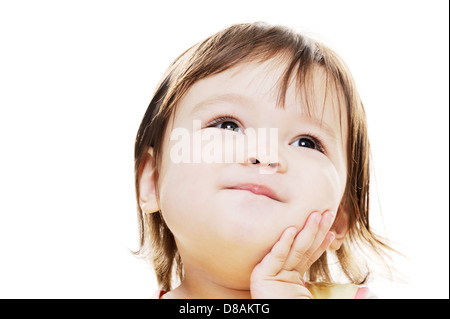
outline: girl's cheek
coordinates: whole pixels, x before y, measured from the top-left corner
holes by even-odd
[[[305,214],[309,214],[314,211],[324,211],[328,209],[336,211],[339,205],[345,189],[345,181],[340,175],[335,167],[328,161],[316,161],[303,159],[303,165],[298,165],[296,173],[292,175],[292,184],[296,186],[291,188],[293,201],[297,210],[302,211],[300,223],[306,221]]]

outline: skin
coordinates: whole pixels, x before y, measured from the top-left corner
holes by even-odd
[[[333,91],[325,98],[325,85],[323,73],[317,68],[315,79],[315,107],[312,116],[306,114],[303,100],[293,84],[288,88],[284,109],[277,106],[278,82],[283,69],[281,60],[270,60],[263,63],[252,62],[243,64],[195,83],[182,100],[166,131],[163,143],[162,160],[158,181],[153,180],[152,149],[140,180],[140,204],[145,214],[160,210],[174,236],[184,265],[185,279],[177,288],[165,294],[166,298],[312,298],[301,278],[312,264],[329,247],[337,249],[347,232],[345,211],[340,210],[336,216],[345,188],[346,178],[346,121],[339,116],[337,100]],[[191,136],[203,132],[211,132],[219,136],[232,135],[238,138],[245,138],[245,128],[278,128],[277,158],[255,153],[257,161],[249,156],[241,163],[174,163],[169,151],[180,141],[170,140],[170,133],[176,128],[184,128]],[[276,195],[275,199],[246,190],[232,189],[228,187],[247,183],[266,186]],[[214,117],[232,115],[234,120],[210,125]],[[311,133],[320,139],[323,149],[309,137]],[[271,174],[260,174],[264,168],[274,169]],[[194,152],[192,140],[184,146]],[[201,120],[201,127],[195,127],[192,120]],[[159,202],[155,194],[156,186],[159,191]],[[306,143],[299,145],[299,137]],[[224,144],[224,149],[234,148]]]

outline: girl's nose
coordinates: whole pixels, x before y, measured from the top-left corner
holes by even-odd
[[[249,157],[247,163],[249,164],[256,165],[260,168],[260,172],[265,174],[276,173],[281,167],[281,165],[279,161],[271,161],[270,159],[262,160],[260,161],[258,158],[254,157]]]
[[[265,163],[261,164],[261,163],[258,159],[254,157],[250,157],[248,160],[248,163],[257,165],[258,164],[269,166],[273,168],[275,168],[280,164],[277,162],[272,162],[268,161],[268,163]]]

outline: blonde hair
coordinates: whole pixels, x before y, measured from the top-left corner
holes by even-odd
[[[349,218],[348,222],[349,232],[342,246],[335,253],[340,269],[350,282],[357,284],[365,282],[370,270],[355,258],[355,248],[360,247],[362,251],[367,248],[383,259],[390,247],[371,230],[369,223],[370,152],[365,112],[352,76],[346,65],[336,53],[314,40],[283,26],[272,26],[261,22],[233,25],[213,35],[184,52],[169,67],[157,88],[138,130],[135,145],[135,183],[137,200],[139,204],[139,181],[144,164],[147,159],[147,151],[152,146],[155,171],[154,179],[157,185],[164,134],[169,120],[175,111],[178,103],[194,83],[209,76],[225,71],[241,63],[252,61],[265,61],[271,58],[281,56],[287,63],[280,84],[279,104],[283,104],[286,91],[294,74],[297,81],[297,87],[304,90],[311,86],[315,67],[319,66],[325,71],[327,87],[333,87],[343,100],[338,103],[345,108],[348,126],[347,163],[347,177],[346,188],[339,208],[348,211]],[[173,273],[181,280],[183,276],[183,266],[173,235],[166,224],[161,213],[143,214],[138,204],[138,216],[140,228],[140,247],[136,254],[145,255],[150,254],[160,288],[167,291],[171,289]],[[308,273],[309,282],[320,284],[329,284],[334,282],[329,265],[328,254],[333,253],[327,251],[313,264]]]

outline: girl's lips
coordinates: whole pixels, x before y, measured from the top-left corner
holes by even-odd
[[[257,195],[262,195],[270,198],[277,201],[281,201],[280,200],[274,191],[270,188],[264,185],[258,184],[254,184],[248,183],[250,184],[242,184],[235,186],[227,188],[229,189],[242,190],[249,191]]]

